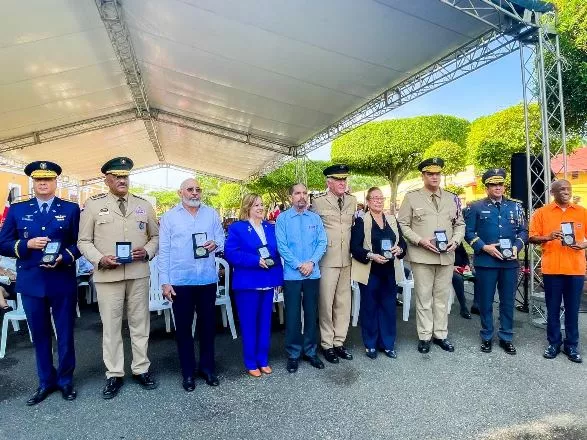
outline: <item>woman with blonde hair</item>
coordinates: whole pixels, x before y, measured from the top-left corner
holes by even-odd
[[[262,198],[256,194],[248,194],[243,198],[238,221],[232,224],[229,228],[224,250],[226,258],[233,268],[232,287],[234,291],[240,324],[243,344],[243,358],[248,374],[254,377],[261,377],[261,372],[270,375],[272,371],[268,361],[270,344],[271,318],[274,288],[283,285],[283,270],[275,236],[275,225],[264,220],[264,208]]]

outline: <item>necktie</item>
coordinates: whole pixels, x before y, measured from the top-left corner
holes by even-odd
[[[495,206],[499,209],[497,210],[500,210],[501,202],[497,201],[499,202],[495,202]]]
[[[438,204],[435,194],[432,194],[431,196],[432,202],[436,210],[438,210]]]
[[[120,210],[124,217],[126,214],[125,199],[121,197],[121,198],[118,199],[119,205]]]
[[[41,213],[44,215],[46,215],[48,211],[48,205],[47,203],[43,203],[41,206]]]
[[[342,211],[343,205],[343,199],[344,198],[340,197],[338,199],[338,205],[340,210]]]

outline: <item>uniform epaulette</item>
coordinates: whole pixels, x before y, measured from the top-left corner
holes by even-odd
[[[524,203],[524,202],[518,199],[511,198],[507,198],[510,200],[516,203],[523,205]]]
[[[355,196],[351,193],[347,191],[345,191],[345,195],[351,196],[356,198],[356,196]]]
[[[128,194],[130,194],[136,198],[137,198],[144,201],[148,201],[148,200],[135,194],[131,193]]]
[[[11,206],[23,203],[27,203],[33,199],[33,197],[31,196],[24,196],[26,197],[19,200],[16,202],[11,203]]]
[[[313,195],[314,200],[316,198],[317,198],[325,196],[328,193],[325,191],[321,192],[320,192]]]
[[[415,188],[417,189],[413,189],[406,192],[406,194],[415,193],[413,192],[417,192],[422,188]]]
[[[90,200],[96,200],[104,198],[107,196],[107,193],[100,193],[102,194],[97,194],[93,196],[90,197]]]
[[[455,193],[451,191],[444,189],[442,190],[445,191],[445,192],[453,195],[454,196],[458,197],[458,194]]]

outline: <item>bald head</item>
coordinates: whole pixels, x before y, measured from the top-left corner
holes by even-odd
[[[193,210],[199,208],[201,201],[201,194],[202,190],[199,183],[196,179],[192,178],[188,178],[181,183],[178,193],[181,199],[184,208]]]
[[[552,192],[556,191],[560,191],[560,187],[561,188],[566,186],[569,187],[571,186],[569,181],[564,179],[559,179],[561,180],[555,180],[551,185],[551,190]]]
[[[569,181],[562,179],[554,181],[551,185],[551,193],[554,198],[556,203],[561,206],[567,206],[571,200],[572,192],[571,185]]]

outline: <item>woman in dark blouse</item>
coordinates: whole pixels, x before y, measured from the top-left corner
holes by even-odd
[[[353,257],[352,279],[358,282],[361,294],[361,302],[360,306],[362,338],[366,349],[366,355],[373,360],[377,357],[377,349],[382,350],[388,357],[393,358],[397,357],[394,347],[396,334],[396,300],[397,290],[395,273],[396,259],[405,257],[406,243],[394,216],[385,216],[383,212],[384,198],[380,188],[373,187],[368,190],[366,199],[368,210],[363,219],[357,218],[351,232],[351,253]]]

